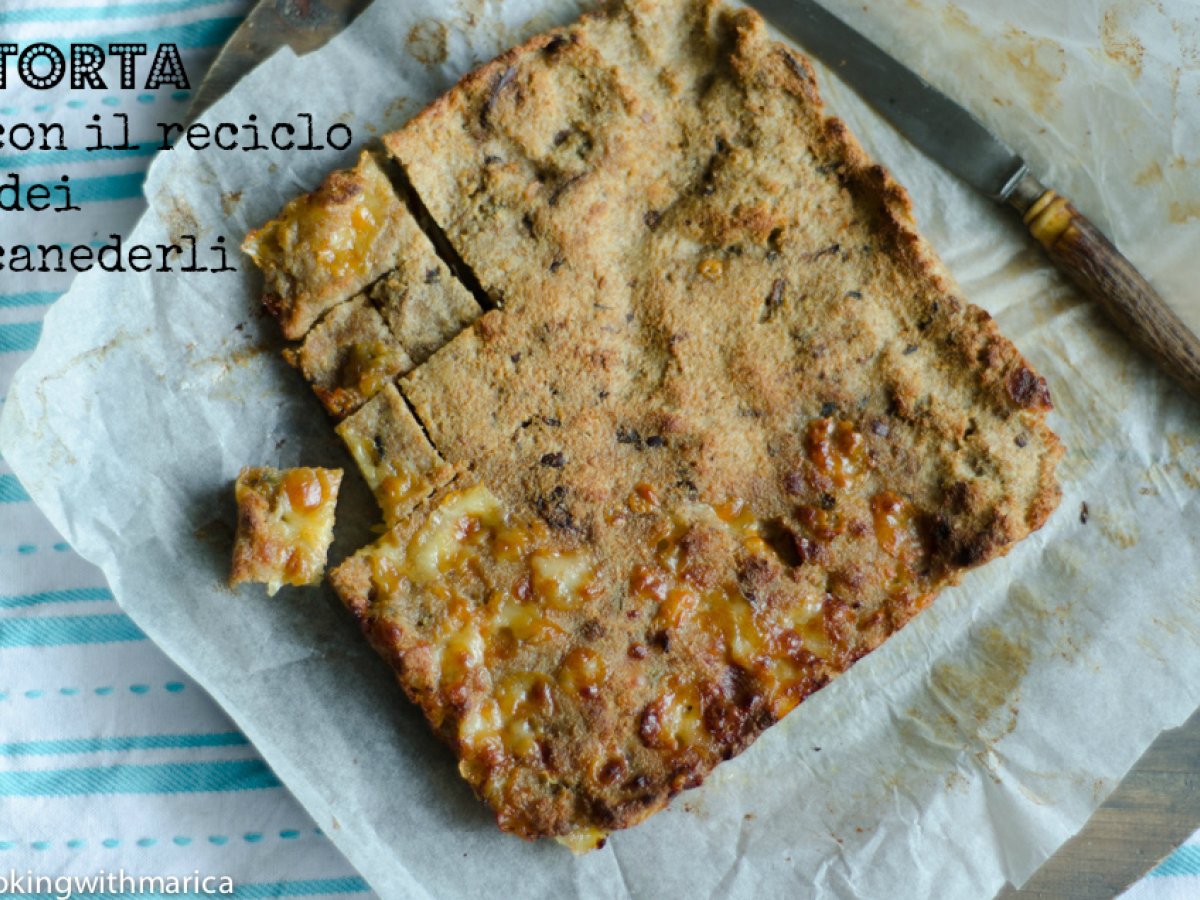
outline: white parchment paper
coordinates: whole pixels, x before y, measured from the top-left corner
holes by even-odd
[[[1160,730],[1180,723],[1200,702],[1200,408],[1150,367],[1046,263],[1008,213],[977,197],[910,147],[822,69],[818,72],[829,104],[912,192],[920,223],[972,300],[988,309],[1050,382],[1057,407],[1052,423],[1070,450],[1060,469],[1064,501],[1045,529],[941,596],[927,613],[666,811],[582,859],[551,843],[527,844],[499,832],[328,590],[267,597],[223,589],[233,522],[230,482],[243,463],[350,465],[313,396],[279,358],[275,325],[258,314],[253,274],[83,275],[47,315],[41,345],[13,382],[3,416],[2,453],[53,523],[110,578],[113,592],[133,619],[224,706],[361,873],[384,897],[984,897],[1025,878],[1081,824]],[[1192,0],[1008,0],[828,1],[830,7],[970,107],[1103,226],[1194,327],[1200,323],[1200,16]],[[232,244],[382,131],[398,126],[469,68],[531,32],[575,17],[572,3],[382,0],[318,54],[274,56],[205,116],[205,122],[284,121],[303,111],[352,125],[357,145],[344,153],[168,152],[155,161],[146,187],[151,207],[130,240],[152,244],[186,232]],[[373,506],[359,481],[351,475],[340,513],[338,555],[365,543]]]

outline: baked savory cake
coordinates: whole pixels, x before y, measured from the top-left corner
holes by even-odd
[[[331,573],[332,584],[506,830],[527,837],[554,836],[582,849],[656,811],[901,627],[965,570],[1001,555],[1046,520],[1060,496],[1053,473],[1062,448],[1047,427],[1048,387],[983,311],[966,303],[915,227],[905,191],[867,157],[841,121],[825,116],[810,66],[792,50],[770,40],[758,15],[697,0],[626,0],[521,45],[469,75],[384,143],[453,258],[487,312],[461,316],[444,297],[425,315],[443,324],[417,364],[339,427],[377,494],[391,530]],[[329,280],[286,260],[294,296],[320,292]],[[323,321],[335,323],[358,308],[353,284]],[[378,292],[370,299],[402,345]],[[281,308],[269,280],[268,306]]]
[[[247,582],[266,583],[269,595],[274,595],[282,585],[306,586],[320,583],[323,577],[328,550],[333,538],[334,514],[343,473],[342,469],[298,468],[282,470],[266,467],[241,469],[235,484],[238,517],[230,582],[232,586]]]

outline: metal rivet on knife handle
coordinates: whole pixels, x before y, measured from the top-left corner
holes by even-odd
[[[1034,176],[1025,173],[1009,197],[1009,202],[1023,214],[1024,223],[1055,265],[1091,298],[1097,301],[1123,332],[1146,351],[1195,398],[1200,399],[1200,340],[1182,321],[1141,274],[1100,231],[1063,196],[1041,184]]]

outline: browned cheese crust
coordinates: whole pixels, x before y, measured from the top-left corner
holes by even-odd
[[[246,467],[241,470],[235,484],[238,519],[230,581],[231,586],[249,582],[265,583],[272,596],[282,584],[301,586],[317,584],[321,581],[332,536],[335,506],[343,473],[342,469],[298,468],[282,470],[266,467]]]
[[[377,278],[394,267],[397,254],[404,246],[405,230],[417,228],[405,206],[397,196],[378,162],[365,151],[354,169],[332,172],[317,189],[290,202],[278,217],[248,235],[242,246],[264,274],[264,304],[278,319],[286,337],[299,340],[324,312],[365,289]]]
[[[433,726],[459,755],[461,773],[496,812],[501,827],[526,837],[561,836],[580,846],[637,822],[705,775],[899,628],[966,569],[996,558],[1045,521],[1059,499],[1053,470],[1062,448],[1044,422],[1051,403],[1045,383],[982,310],[966,303],[914,225],[907,195],[823,109],[809,64],[769,38],[759,17],[698,0],[631,0],[534,39],[480,68],[385,142],[439,226],[496,306],[399,382],[438,453],[463,473],[330,576],[337,591]]]

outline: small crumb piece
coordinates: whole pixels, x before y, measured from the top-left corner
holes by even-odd
[[[322,580],[328,548],[332,542],[335,506],[343,473],[342,469],[298,468],[283,470],[266,467],[247,467],[242,469],[235,484],[235,494],[238,507],[238,522],[230,584],[235,586],[244,582],[266,583],[269,595],[274,595],[281,585],[316,585]]]
[[[1081,502],[1080,515],[1080,522],[1085,525],[1088,523],[1090,515],[1089,507],[1086,501]]]
[[[606,843],[607,833],[597,828],[584,828],[556,838],[559,843],[565,846],[578,856],[595,849],[601,849]]]

